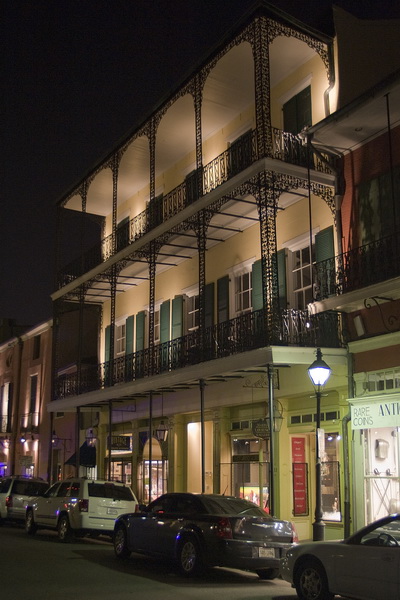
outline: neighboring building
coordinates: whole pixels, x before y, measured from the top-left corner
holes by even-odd
[[[328,153],[310,152],[298,133],[330,114],[334,88],[333,40],[263,4],[213,51],[211,55],[138,129],[60,201],[60,252],[81,231],[76,261],[62,264],[58,274],[58,289],[53,295],[55,314],[55,397],[48,410],[77,413],[82,454],[86,455],[88,430],[94,436],[97,454],[96,475],[126,480],[143,502],[167,490],[211,491],[246,496],[284,517],[294,519],[302,539],[311,537],[315,491],[315,396],[307,372],[319,346],[333,373],[323,396],[322,415],[326,436],[326,465],[331,475],[322,492],[327,535],[337,538],[343,534],[340,423],[347,411],[347,354],[341,334],[341,315],[331,311],[311,316],[307,306],[313,299],[313,261],[335,256],[340,243],[336,229],[336,162]],[[67,317],[74,309],[81,317],[75,361],[68,371],[57,356]],[[95,365],[85,350],[85,310],[90,306],[100,306],[98,354]],[[270,439],[271,422],[281,425]]]
[[[338,45],[342,52],[349,46],[345,43],[340,45],[341,39],[354,41],[352,61],[340,61],[340,82],[351,82],[355,76],[362,95],[355,97],[354,88],[341,91],[349,102],[342,108],[308,131],[311,144],[321,150],[343,154],[345,190],[341,204],[342,251],[335,257],[316,264],[317,300],[313,306],[314,314],[321,314],[325,311],[338,311],[343,315],[349,352],[349,402],[351,410],[345,429],[350,441],[351,459],[354,463],[353,479],[346,482],[346,511],[350,505],[350,485],[354,496],[352,518],[356,528],[387,514],[400,511],[400,278],[400,125],[400,44],[398,36],[400,22],[361,23],[336,8]],[[368,50],[379,39],[381,44],[377,53]]]
[[[50,470],[50,462],[51,416],[47,410],[47,405],[51,397],[52,374],[51,365],[52,341],[52,319],[26,331],[18,337],[14,337],[0,345],[0,445],[0,476],[11,474],[40,477],[48,481]]]

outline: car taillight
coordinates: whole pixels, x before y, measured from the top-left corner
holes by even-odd
[[[12,507],[13,501],[13,497],[11,496],[7,496],[5,502],[7,508],[8,508]]]
[[[229,519],[225,518],[220,518],[217,523],[215,528],[216,536],[220,538],[227,539],[232,539],[232,528]]]
[[[296,528],[293,522],[291,523],[292,529],[292,542],[294,543],[298,543],[299,541],[299,540]]]
[[[89,500],[87,499],[79,499],[78,506],[79,504],[79,511],[82,512],[88,512]]]

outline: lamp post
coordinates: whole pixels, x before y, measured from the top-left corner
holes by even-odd
[[[323,513],[322,509],[321,466],[320,446],[319,442],[321,418],[321,398],[322,394],[321,390],[329,378],[331,373],[331,369],[322,359],[322,353],[319,347],[316,352],[316,360],[312,363],[308,369],[308,373],[313,384],[315,391],[317,404],[316,411],[316,478],[315,484],[316,488],[315,509],[315,520],[313,524],[313,541],[320,541],[324,540],[324,530],[325,524],[322,519]]]

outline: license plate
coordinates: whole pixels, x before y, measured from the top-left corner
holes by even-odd
[[[275,558],[275,549],[273,548],[268,548],[260,547],[259,550],[259,557],[264,558]]]
[[[118,514],[118,510],[114,508],[108,508],[107,510],[107,514],[112,515],[116,515]]]

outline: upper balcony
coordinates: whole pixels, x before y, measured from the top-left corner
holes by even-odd
[[[385,293],[398,298],[399,284],[394,279],[400,277],[400,243],[398,234],[393,234],[365,245],[350,250],[333,258],[317,263],[315,267],[316,301],[321,301],[325,308],[346,307],[346,303],[355,309],[357,302],[364,301],[365,296],[365,288],[369,288],[368,296],[379,295],[379,289],[383,293],[382,285],[385,281]]]
[[[200,169],[194,172],[180,184],[165,195],[157,198],[148,204],[146,209],[127,222],[114,233],[107,236],[89,250],[59,271],[57,279],[58,290],[62,288],[118,254],[123,249],[139,240],[146,234],[150,233],[161,224],[166,223],[173,217],[223,185],[252,165],[263,158],[257,146],[257,131],[253,130]],[[308,150],[300,137],[272,127],[272,145],[273,149],[271,158],[293,166],[301,167],[305,174],[308,166],[313,173],[333,174],[335,167],[334,159],[330,155]]]

